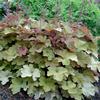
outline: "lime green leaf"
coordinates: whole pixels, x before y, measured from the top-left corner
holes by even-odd
[[[13,79],[12,80],[12,85],[11,83],[10,87],[12,91],[14,95],[15,94],[19,92],[20,92],[21,89],[23,85],[22,82],[23,82],[21,78],[15,78]]]
[[[60,67],[52,67],[54,66],[48,68],[48,70],[49,70],[47,74],[49,76],[53,76],[54,79],[58,81],[62,81],[64,78],[64,76],[68,76],[68,70],[66,68]]]
[[[0,39],[0,46],[1,50],[6,46],[8,41],[5,39]]]
[[[96,42],[98,41],[93,42],[95,43],[88,42],[87,45],[88,43],[88,49],[92,51],[93,52],[97,51],[97,46]]]
[[[86,50],[87,52],[88,48],[88,44],[86,42],[79,39],[77,39],[75,43],[75,47],[79,50],[77,51]]]
[[[64,90],[68,90],[72,89],[76,87],[76,84],[71,81],[64,81],[62,84],[62,89]]]
[[[62,22],[63,27],[64,29],[64,33],[68,34],[72,34],[72,30],[69,26],[68,23]]]
[[[84,82],[84,75],[78,72],[77,71],[73,77],[73,81],[78,83],[78,84],[82,86],[82,85]]]
[[[17,51],[17,47],[18,46],[14,45],[7,50],[3,52],[2,51],[3,58],[7,60],[7,61],[11,61],[17,57],[18,55]]]
[[[83,94],[88,97],[90,96],[94,96],[96,91],[97,91],[97,90],[96,86],[95,88],[93,84],[89,83],[84,83],[82,89]]]
[[[33,68],[33,65],[31,64],[27,65],[23,65],[23,68],[20,69],[21,73],[21,77],[23,78],[28,77],[32,77],[33,81],[34,81],[38,80],[36,79],[40,77],[40,70],[36,68]]]
[[[0,60],[4,59],[3,58],[3,54],[4,53],[0,52]]]
[[[55,54],[59,55],[59,56],[63,58],[58,58],[58,62],[62,62],[63,65],[69,65],[70,64],[70,60],[78,62],[76,61],[78,61],[77,56],[75,53],[68,52],[65,48],[62,52],[62,50],[55,50]]]
[[[99,79],[96,75],[95,77],[93,72],[94,71],[92,71],[88,69],[86,71],[85,69],[83,73],[84,77],[84,82],[89,82],[93,83],[97,80],[98,82]]]
[[[71,75],[75,76],[73,75],[75,75],[75,70],[71,67],[73,66],[68,65],[65,67],[68,71],[68,74]]]
[[[45,92],[52,91],[50,90],[55,90],[55,86],[56,88],[55,83],[53,80],[53,79],[42,77],[40,79],[40,84],[39,82],[40,86],[42,86]]]
[[[3,48],[0,44],[0,51],[4,50],[3,49]]]
[[[34,94],[34,99],[38,100],[41,96],[43,93],[43,91],[39,90],[41,91],[36,91]]]
[[[65,49],[61,50],[57,49],[54,49],[55,54],[59,55],[60,57],[64,58],[68,57],[68,53],[67,55],[68,51]]]
[[[27,89],[28,87],[27,91],[28,95],[33,96],[35,92],[36,89],[33,82],[29,81],[28,80],[28,84]]]
[[[77,56],[79,65],[81,65],[81,67],[84,67],[87,63],[88,65],[91,60],[90,55],[86,54],[88,53],[82,52],[77,52]]]
[[[59,57],[58,59],[57,57],[58,62],[62,62],[63,65],[69,65],[70,64],[70,60],[67,58],[64,59]]]
[[[27,77],[31,77],[32,76],[33,66],[34,65],[29,64],[31,65],[23,65],[23,68],[21,68],[21,77],[24,77],[22,78]]]
[[[26,60],[26,58],[21,57],[23,58],[17,57],[15,57],[17,58],[12,61],[12,65],[24,65]]]
[[[51,41],[48,39],[46,39],[45,44],[46,47],[51,47],[52,45],[51,46]]]
[[[48,60],[52,60],[54,58],[54,54],[51,48],[46,48],[44,49],[43,50],[43,56],[48,57]]]
[[[75,100],[83,100],[82,91],[81,89],[76,87],[76,88],[71,89],[68,91],[72,98],[75,98]]]
[[[33,56],[35,53],[35,46],[32,46],[29,50],[29,51]]]
[[[11,72],[7,70],[8,71],[1,71],[0,69],[0,80],[2,85],[4,85],[8,82],[10,77],[12,77],[11,73],[12,74]]]
[[[36,53],[34,52],[41,53],[43,51],[44,45],[45,44],[37,44],[39,45],[34,45],[30,48],[29,52],[33,55]]]
[[[41,43],[45,43],[46,41],[46,36],[40,35],[39,35],[36,37],[38,41],[39,40]]]
[[[10,28],[4,28],[6,29],[2,32],[5,34],[13,33],[15,31]]]
[[[43,59],[41,55],[37,53],[34,54],[36,55],[29,54],[28,57],[28,62],[33,63],[35,63],[40,64],[41,62],[42,60],[43,62]]]
[[[35,68],[32,75],[32,79],[35,81],[38,80],[36,79],[40,77],[40,70],[36,68]]]
[[[71,95],[75,95],[82,94],[82,90],[80,88],[76,87],[77,88],[69,89],[68,91]]]
[[[51,66],[49,67],[55,66],[59,66],[59,63],[57,58],[56,58],[51,61],[49,61],[45,60],[45,63],[46,67],[47,67]]]
[[[77,100],[82,100],[82,90],[79,88],[77,86],[74,82],[70,81],[66,81],[62,82],[62,88],[63,90],[67,90],[68,92],[71,96],[72,97],[73,97]]]
[[[97,69],[100,73],[100,62],[95,59],[92,57],[91,58],[91,62],[89,62],[88,66],[86,67],[88,67],[92,70],[97,72]]]

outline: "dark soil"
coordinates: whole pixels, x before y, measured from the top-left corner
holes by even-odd
[[[99,77],[99,82],[94,85],[98,86],[99,90],[97,94],[96,92],[96,95],[91,99],[94,100],[100,100],[100,79]]]
[[[9,88],[8,90],[9,85],[5,85],[5,86],[0,85],[0,100],[35,100],[31,97],[28,97],[26,93],[22,92],[18,93],[15,95],[14,96],[10,90]]]

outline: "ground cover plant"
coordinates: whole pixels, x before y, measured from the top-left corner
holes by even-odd
[[[84,99],[84,96],[89,98],[90,97],[94,95],[98,91],[97,87],[92,84],[97,81],[98,81],[98,72],[100,72],[100,63],[98,60],[97,47],[96,40],[85,25],[76,23],[69,23],[61,21],[55,20],[57,19],[53,20],[46,21],[42,19],[38,21],[25,17],[22,17],[23,13],[19,12],[21,13],[15,13],[13,14],[9,13],[0,23],[0,80],[2,85],[4,85],[8,83],[10,83],[10,88],[14,94],[18,93],[22,89],[27,92],[28,95],[33,96],[34,94],[34,99],[40,99],[45,98],[45,100],[63,100],[69,97],[73,98],[76,100],[80,100]]]

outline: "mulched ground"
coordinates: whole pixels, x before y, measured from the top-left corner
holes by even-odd
[[[99,89],[99,92],[91,99],[94,100],[100,100],[100,79],[99,77],[99,82],[94,85],[97,85]]]
[[[9,85],[5,85],[5,86],[0,85],[0,100],[34,100],[32,97],[28,97],[27,94],[23,93],[21,93],[21,92],[15,95],[12,95],[12,92],[8,89]]]

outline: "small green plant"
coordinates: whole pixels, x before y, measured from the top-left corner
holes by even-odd
[[[35,21],[37,20],[31,20],[27,18],[23,18],[18,16],[22,14],[16,14],[15,15],[11,14],[7,15],[0,23],[0,80],[2,85],[6,85],[9,81],[10,85],[10,88],[14,94],[18,93],[22,89],[28,93],[28,94],[33,96],[34,94],[34,99],[39,99],[44,98],[47,100],[55,100],[55,99],[59,100],[64,98],[66,99],[69,97],[73,98],[76,100],[83,100],[85,95],[87,97],[94,96],[97,91],[97,87],[92,84],[97,81],[98,81],[98,70],[100,73],[100,67],[99,69],[100,63],[97,57],[97,46],[95,40],[90,32],[87,28],[86,26],[77,24],[78,23],[73,23],[73,24],[65,22],[53,20],[46,22],[43,20]]]

